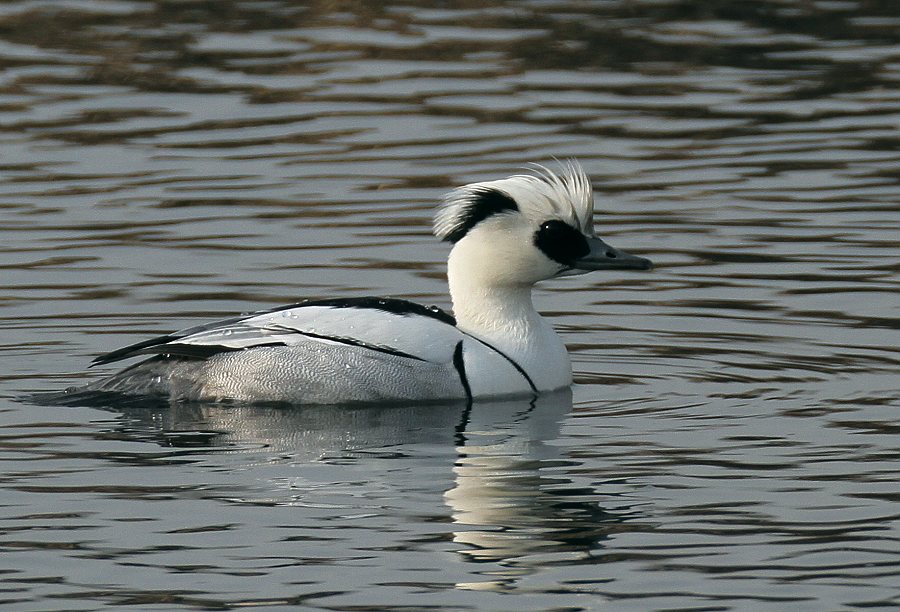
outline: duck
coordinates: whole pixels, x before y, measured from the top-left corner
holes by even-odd
[[[140,356],[145,359],[81,388],[66,390],[84,396],[84,392],[163,399],[176,402],[327,404],[450,401],[535,395],[570,387],[573,373],[566,346],[548,321],[536,311],[531,290],[539,281],[603,270],[650,270],[652,261],[615,248],[599,238],[594,229],[594,199],[591,181],[578,161],[569,160],[554,170],[534,163],[517,175],[459,186],[446,195],[434,214],[433,235],[451,245],[446,268],[452,312],[393,297],[361,297],[314,299],[199,325],[132,344],[97,357],[90,366],[105,365]]]

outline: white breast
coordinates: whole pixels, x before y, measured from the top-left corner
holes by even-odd
[[[478,397],[516,394],[524,391],[541,392],[568,387],[571,383],[571,367],[566,347],[550,326],[540,321],[522,334],[518,333],[495,334],[487,341],[476,340],[472,335],[465,345],[465,362],[473,394]]]

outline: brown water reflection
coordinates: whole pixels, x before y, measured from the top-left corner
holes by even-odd
[[[709,608],[762,610],[882,608],[897,605],[896,407],[900,404],[898,310],[900,11],[894,1],[453,2],[87,2],[6,2],[0,15],[0,394],[63,388],[99,374],[82,371],[91,356],[135,340],[212,318],[310,297],[388,294],[448,306],[442,271],[447,250],[428,233],[432,207],[450,186],[513,172],[526,162],[577,156],[595,179],[600,233],[659,264],[650,276],[605,275],[547,283],[536,298],[571,347],[577,382],[569,402],[423,414],[400,410],[298,414],[234,409],[54,410],[0,399],[2,601],[19,609],[116,606],[223,607],[289,603],[332,609],[439,606],[476,609]]]

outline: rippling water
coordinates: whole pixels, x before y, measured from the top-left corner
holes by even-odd
[[[0,602],[18,610],[130,607],[222,609],[290,604],[331,610],[448,609],[499,610],[600,609],[808,610],[881,609],[900,605],[898,408],[900,404],[900,172],[900,10],[894,0],[515,2],[381,2],[11,2],[0,4],[0,551]],[[658,264],[651,274],[611,273],[545,283],[535,299],[570,345],[577,383],[569,393],[520,402],[438,407],[292,410],[214,407],[59,409],[14,401],[22,393],[63,388],[103,374],[83,371],[91,356],[149,336],[219,317],[310,297],[388,294],[448,306],[443,273],[447,248],[429,236],[430,211],[443,192],[456,184],[508,175],[526,162],[555,158],[577,157],[595,179],[601,236]]]

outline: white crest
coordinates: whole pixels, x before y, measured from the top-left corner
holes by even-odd
[[[517,210],[537,224],[549,219],[559,219],[580,230],[587,235],[593,235],[593,198],[591,182],[578,162],[570,159],[556,172],[540,164],[528,164],[532,174],[514,175],[504,179],[475,183],[456,188],[446,196],[435,217],[433,231],[439,239],[456,242],[478,223],[494,214],[509,214]]]

